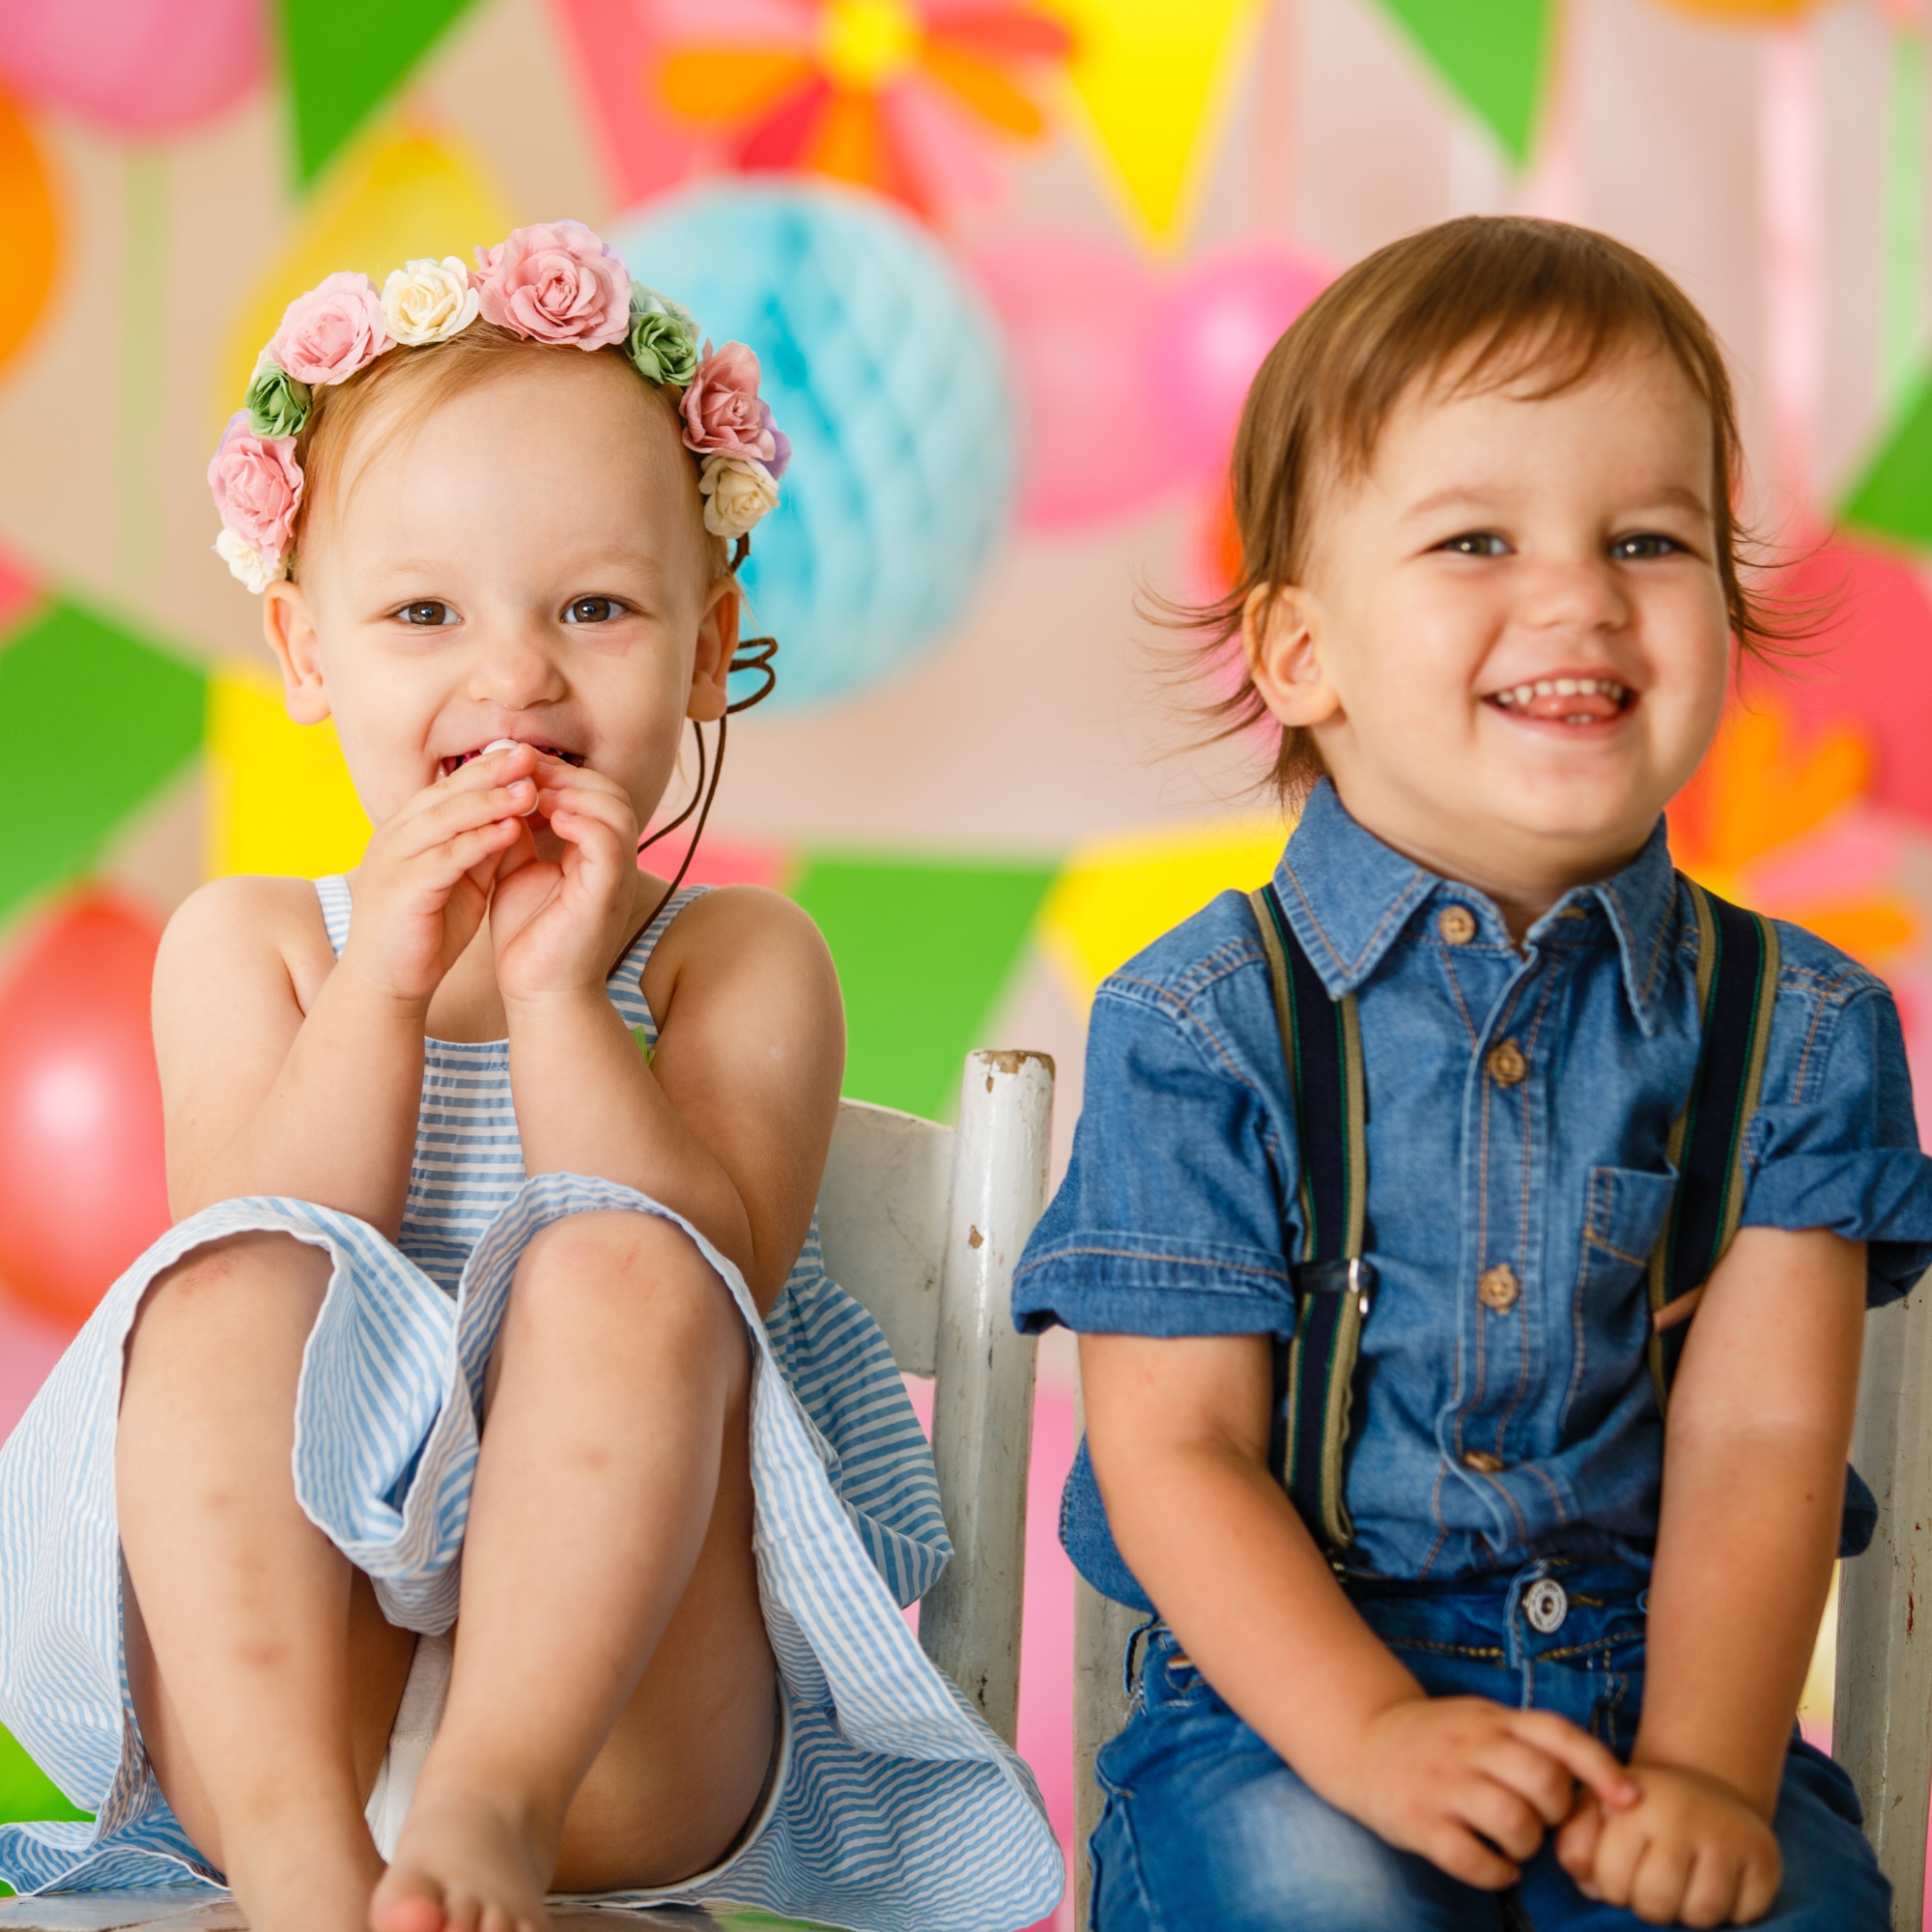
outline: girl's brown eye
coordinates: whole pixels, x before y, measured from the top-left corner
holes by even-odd
[[[454,613],[446,604],[436,600],[422,600],[404,606],[399,614],[405,623],[415,626],[441,626],[455,621]]]
[[[620,613],[621,607],[612,598],[592,596],[577,599],[565,609],[564,622],[576,624],[599,624],[610,622]]]

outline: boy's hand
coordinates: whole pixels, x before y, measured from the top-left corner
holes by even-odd
[[[1776,1836],[1763,1817],[1735,1792],[1714,1778],[1690,1770],[1634,1763],[1628,1774],[1640,1795],[1634,1804],[1607,1813],[1587,1791],[1555,1840],[1558,1860],[1585,1896],[1627,1909],[1648,1922],[1702,1927],[1751,1923],[1770,1910],[1781,1881],[1781,1856]]]
[[[560,864],[541,859],[526,830],[500,862],[490,918],[498,982],[507,1004],[541,999],[548,995],[591,992],[601,1001],[609,973],[634,924],[639,828],[629,796],[616,782],[593,771],[531,753],[536,759],[536,810],[564,847]]]
[[[1547,1832],[1572,1815],[1579,1781],[1603,1807],[1619,1808],[1634,1801],[1635,1789],[1618,1759],[1581,1729],[1549,1713],[1513,1709],[1478,1697],[1413,1697],[1387,1706],[1370,1720],[1355,1766],[1354,1792],[1333,1800],[1390,1844],[1424,1856],[1451,1877],[1485,1889],[1500,1889],[1520,1878],[1520,1864],[1538,1850]]]
[[[343,962],[380,992],[408,1004],[426,1004],[443,977],[472,940],[490,904],[491,892],[502,855],[526,837],[523,817],[537,807],[536,753],[523,748],[474,759],[419,792],[374,832],[356,873],[355,921]]]

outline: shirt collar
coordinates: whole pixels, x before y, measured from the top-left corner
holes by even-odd
[[[1437,895],[1465,907],[1477,917],[1479,938],[1490,944],[1509,944],[1506,923],[1489,897],[1473,888],[1443,880],[1394,850],[1353,820],[1325,778],[1312,791],[1276,869],[1274,882],[1296,936],[1332,999],[1353,991],[1369,978],[1416,910]],[[1572,889],[1529,932],[1532,943],[1547,934],[1557,920],[1574,919],[1592,901],[1601,907],[1620,949],[1623,983],[1634,1016],[1645,1037],[1656,1032],[1660,969],[1675,921],[1676,886],[1662,817],[1635,860],[1607,880]]]

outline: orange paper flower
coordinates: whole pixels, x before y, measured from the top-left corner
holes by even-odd
[[[1040,69],[1064,63],[1071,48],[1066,27],[1026,0],[755,0],[749,7],[712,1],[699,15],[711,39],[670,37],[654,71],[655,92],[673,114],[723,133],[730,161],[741,170],[805,170],[863,185],[897,199],[925,219],[957,200],[982,198],[988,189],[987,165],[974,133],[1034,141],[1048,126],[1033,88]]]

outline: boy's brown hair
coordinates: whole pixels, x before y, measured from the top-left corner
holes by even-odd
[[[1492,389],[1535,376],[1539,397],[1562,393],[1631,349],[1660,349],[1677,364],[1708,406],[1711,421],[1716,553],[1732,630],[1744,649],[1761,651],[1785,637],[1744,583],[1744,533],[1734,515],[1743,453],[1730,383],[1718,341],[1697,309],[1670,278],[1636,251],[1591,230],[1529,217],[1469,215],[1391,243],[1351,268],[1312,302],[1272,348],[1248,392],[1232,459],[1233,503],[1242,554],[1240,580],[1222,600],[1176,614],[1183,627],[1202,633],[1210,657],[1238,649],[1243,610],[1262,585],[1300,583],[1318,493],[1366,472],[1390,413],[1414,384],[1453,371],[1458,391]],[[1313,735],[1283,726],[1271,782],[1286,799],[1303,794],[1324,770]],[[1252,682],[1243,676],[1238,690],[1208,707],[1216,738],[1235,735],[1270,717]]]

